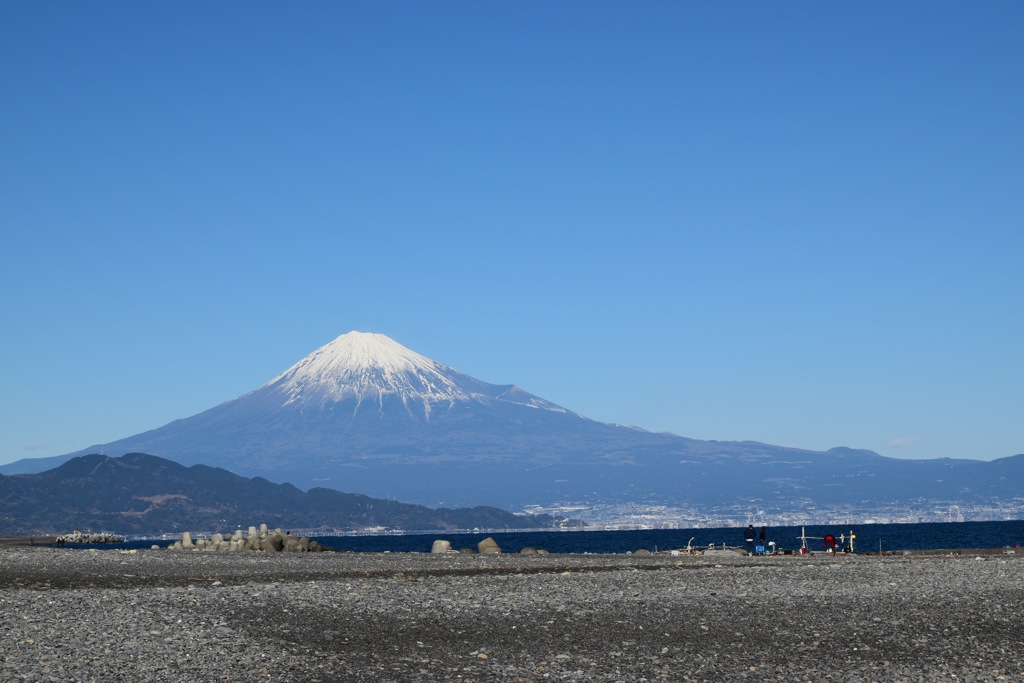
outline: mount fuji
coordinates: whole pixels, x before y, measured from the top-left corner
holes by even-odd
[[[24,460],[0,468],[0,473],[39,472],[75,456],[102,451],[112,455],[143,452],[190,465],[202,464],[306,488],[317,486],[428,505],[488,505],[515,508],[571,501],[611,504],[643,503],[653,505],[800,507],[841,504],[868,507],[913,499],[964,502],[1024,497],[1024,455],[990,462],[971,460],[897,460],[866,451],[841,448],[816,452],[751,442],[703,441],[593,421],[512,385],[489,384],[416,353],[383,335],[350,331],[322,347],[255,390],[196,415],[141,434],[55,458]]]

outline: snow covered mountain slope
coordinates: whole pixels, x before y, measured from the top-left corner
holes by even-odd
[[[757,443],[702,441],[592,421],[512,385],[489,384],[418,354],[383,335],[351,332],[325,345],[252,392],[198,414],[137,435],[56,458],[20,461],[0,468],[0,473],[39,472],[77,455],[100,452],[115,456],[139,451],[189,465],[201,464],[306,488],[318,486],[433,506],[493,505],[508,508],[573,501],[729,507],[733,505],[790,506],[883,503],[911,498],[953,500],[1024,496],[1024,455],[991,462],[967,460],[900,461],[865,451],[837,449],[822,453]]]
[[[350,400],[355,400],[354,414],[362,410],[379,411],[386,402],[397,399],[409,414],[428,420],[435,409],[450,409],[457,403],[488,398],[561,412],[566,412],[561,408],[513,387],[487,384],[416,353],[381,334],[349,332],[317,350],[257,390],[253,394],[268,393],[279,395],[284,399],[282,406],[297,405],[306,409],[327,407]]]

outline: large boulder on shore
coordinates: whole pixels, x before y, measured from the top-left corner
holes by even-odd
[[[487,537],[478,543],[477,548],[479,554],[501,554],[502,551],[500,547],[493,538]]]

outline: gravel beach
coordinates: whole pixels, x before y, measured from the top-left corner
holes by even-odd
[[[7,681],[720,681],[1024,681],[1024,563],[1020,554],[871,556],[747,557],[726,553],[701,556],[641,555],[466,555],[321,553],[317,554],[78,550],[17,546],[0,550],[0,680]]]

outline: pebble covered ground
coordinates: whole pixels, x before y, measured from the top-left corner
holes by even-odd
[[[746,557],[725,553],[708,556],[570,555],[290,554],[50,549],[37,547],[0,549],[0,681],[283,681],[287,682],[448,681],[1024,681],[1024,558],[1018,554],[899,556]]]

